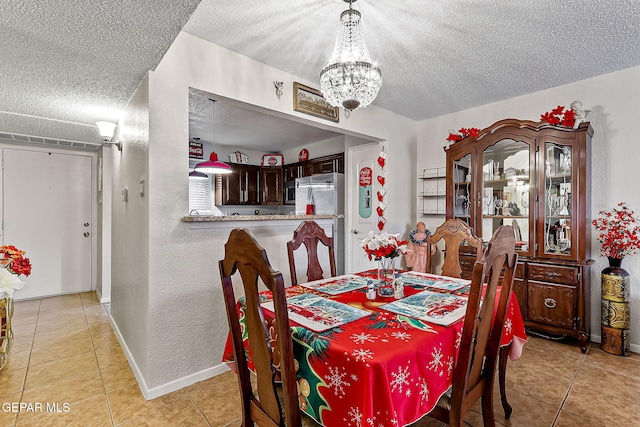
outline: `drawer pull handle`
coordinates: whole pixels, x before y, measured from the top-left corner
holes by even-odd
[[[563,275],[560,273],[550,271],[546,271],[545,274],[547,277],[551,277],[551,278],[555,277],[559,277]]]
[[[557,305],[557,303],[555,299],[551,298],[545,298],[544,303],[544,305],[548,308],[552,309],[556,307]]]

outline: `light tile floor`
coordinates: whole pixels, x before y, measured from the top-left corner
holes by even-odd
[[[9,362],[0,376],[0,427],[31,426],[241,426],[236,376],[229,372],[151,401],[144,400],[126,359],[111,329],[105,307],[98,303],[93,292],[17,302],[13,319],[15,338]],[[510,420],[504,420],[497,390],[495,394],[495,413],[498,426],[547,427],[640,425],[640,355],[634,354],[626,359],[601,352],[598,344],[593,343],[585,356],[574,346],[531,336],[520,360],[509,363],[507,378],[507,393],[514,410]],[[482,426],[481,408],[477,405],[466,416],[467,426]],[[435,420],[424,418],[413,427],[440,426]],[[11,403],[31,404],[19,412],[12,411]],[[59,412],[46,412],[46,404],[57,406]]]

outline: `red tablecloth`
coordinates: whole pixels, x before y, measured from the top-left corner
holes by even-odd
[[[401,427],[411,424],[430,412],[451,384],[451,377],[461,339],[463,320],[445,327],[379,309],[379,307],[395,299],[378,297],[375,301],[367,300],[365,288],[334,296],[320,294],[344,303],[371,311],[371,315],[320,333],[292,324],[292,333],[295,357],[299,366],[297,373],[300,407],[309,415],[327,427],[350,426]],[[511,294],[501,346],[512,344],[510,356],[512,360],[518,358],[527,339],[521,314],[516,298]],[[229,337],[222,360],[233,365],[233,349]],[[287,297],[312,291],[300,286],[287,288]],[[405,286],[405,297],[425,289]],[[265,309],[265,319],[270,325],[273,319]],[[265,300],[270,299],[270,292],[263,293]],[[373,272],[364,272],[359,275],[367,276]],[[239,311],[244,310],[240,302]]]

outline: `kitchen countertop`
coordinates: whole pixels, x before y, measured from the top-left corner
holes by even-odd
[[[214,222],[237,221],[254,221],[277,220],[301,220],[324,219],[329,219],[344,218],[344,214],[330,215],[277,215],[240,215],[218,216],[196,215],[187,215],[182,218],[182,222]]]

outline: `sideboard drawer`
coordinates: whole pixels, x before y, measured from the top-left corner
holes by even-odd
[[[527,316],[530,320],[568,329],[574,329],[576,319],[575,308],[577,305],[577,288],[573,286],[558,285],[533,281],[528,281]]]
[[[531,280],[535,280],[571,285],[575,285],[579,283],[579,268],[555,265],[546,265],[544,264],[528,263],[528,278]]]

